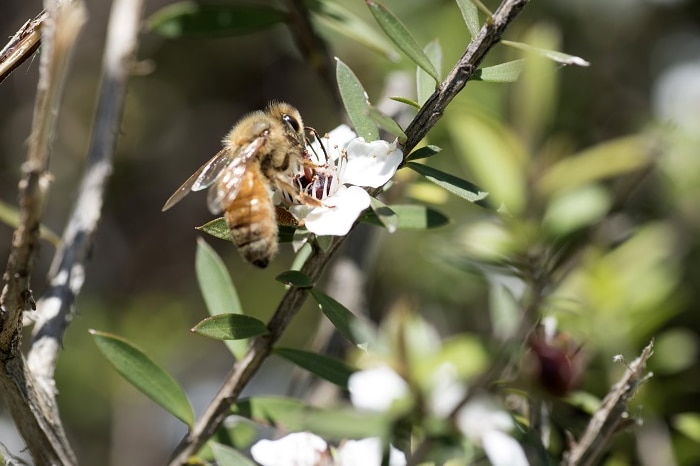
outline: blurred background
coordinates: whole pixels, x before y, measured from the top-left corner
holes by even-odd
[[[112,177],[83,292],[78,300],[78,314],[68,331],[57,370],[60,410],[82,464],[162,464],[185,432],[184,427],[120,379],[99,353],[87,331],[92,328],[120,334],[136,343],[184,384],[199,414],[233,363],[224,345],[190,334],[189,329],[206,315],[193,269],[198,226],[210,220],[203,194],[193,194],[168,213],[159,212],[165,200],[192,173],[222,147],[220,140],[240,117],[272,100],[285,100],[299,108],[307,124],[324,133],[338,125],[343,119],[329,88],[302,59],[287,28],[281,25],[242,37],[166,39],[144,31],[139,48],[139,71],[131,80]],[[647,325],[631,326],[621,339],[617,334],[576,335],[590,358],[582,379],[584,389],[602,397],[621,370],[610,363],[613,355],[621,352],[631,359],[652,336],[657,337],[656,375],[639,404],[640,416],[672,452],[679,465],[700,462],[700,425],[676,414],[698,412],[700,387],[697,332],[700,325],[697,292],[700,287],[699,231],[700,171],[700,2],[675,0],[542,0],[530,3],[505,36],[516,41],[532,24],[548,24],[559,32],[562,50],[592,62],[590,68],[559,68],[555,116],[546,133],[573,151],[665,122],[685,133],[683,149],[670,149],[659,170],[646,177],[625,204],[624,222],[663,222],[672,244],[647,243],[629,257],[633,261],[659,247],[668,252],[657,266],[663,268],[659,280],[670,280],[666,299],[634,316]],[[435,245],[448,244],[482,209],[449,196],[431,198],[452,220],[450,225],[427,232],[399,232],[390,238],[384,230],[360,238],[373,238],[366,279],[366,309],[358,310],[378,317],[397,299],[409,297],[443,333],[488,331],[488,290],[482,277],[441,261]],[[59,235],[71,209],[89,141],[109,8],[108,2],[86,0],[89,18],[73,58],[50,167],[54,177],[44,223]],[[0,84],[0,200],[15,205],[21,164],[25,160],[38,72],[36,57]],[[443,47],[444,74],[463,52],[470,38],[453,0],[384,0],[423,45],[437,37]],[[272,278],[289,267],[293,256],[289,245],[267,270],[252,270],[229,243],[206,237],[229,267],[246,313],[267,319],[285,289]],[[416,69],[405,59],[393,62],[327,30],[319,29],[332,51],[355,71],[374,102],[380,99],[390,71],[405,71],[412,80]],[[475,106],[507,123],[512,85],[472,82],[452,105]],[[0,37],[9,37],[42,9],[40,1],[6,1],[0,16]],[[248,390],[283,394],[291,367],[273,358]],[[312,338],[320,315],[308,304],[284,337],[286,346],[304,347]],[[54,247],[44,242],[33,282],[35,295],[41,295]],[[24,447],[3,409],[0,441],[16,454]],[[619,437],[619,452],[607,461],[631,461],[639,452],[631,436]],[[429,136],[448,153],[453,143],[441,122]],[[514,51],[498,46],[487,58],[488,65],[514,58]],[[0,256],[7,257],[13,229],[0,224]],[[374,24],[362,0],[344,1],[342,5]],[[469,179],[462,167],[445,155],[436,166]],[[166,5],[167,1],[147,1],[144,18]]]

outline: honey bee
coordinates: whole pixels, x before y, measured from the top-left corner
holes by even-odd
[[[199,191],[209,187],[207,205],[213,215],[222,213],[231,232],[234,243],[247,261],[261,268],[265,268],[278,250],[278,230],[276,210],[272,200],[272,187],[277,188],[293,199],[309,202],[289,181],[288,169],[306,165],[305,136],[301,115],[296,108],[284,102],[273,102],[263,111],[257,111],[249,114],[237,122],[223,140],[224,148],[195,172],[164,204],[162,211],[170,209],[192,191]]]

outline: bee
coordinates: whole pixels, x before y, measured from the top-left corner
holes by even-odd
[[[223,149],[196,171],[164,204],[162,211],[170,209],[192,191],[199,191],[209,187],[207,202],[210,212],[215,215],[222,213],[231,233],[235,245],[246,260],[257,267],[265,268],[278,251],[278,239],[277,212],[272,200],[272,187],[280,190],[286,197],[308,203],[315,201],[303,195],[289,181],[289,169],[308,165],[305,144],[306,139],[301,115],[295,107],[283,102],[272,102],[265,110],[250,113],[237,122],[223,140]]]

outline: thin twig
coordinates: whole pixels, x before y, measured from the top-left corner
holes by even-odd
[[[23,166],[24,175],[19,186],[20,223],[14,234],[11,252],[4,277],[4,285],[0,302],[2,306],[0,314],[0,389],[9,407],[15,422],[37,464],[75,464],[76,460],[65,435],[55,404],[44,390],[40,388],[27,368],[20,350],[22,312],[35,308],[30,285],[30,278],[34,261],[38,252],[40,223],[50,178],[47,168],[69,58],[86,16],[83,2],[57,2],[46,0],[47,17],[42,28],[43,53],[40,62],[40,73],[27,161]]]
[[[603,400],[600,407],[592,417],[584,433],[578,442],[572,442],[561,464],[565,466],[587,466],[597,464],[600,457],[606,450],[615,433],[619,432],[622,425],[630,421],[630,417],[627,411],[627,404],[636,393],[638,388],[650,378],[651,374],[645,374],[646,363],[653,353],[654,342],[652,341],[644,349],[639,357],[629,364],[621,379],[613,387]]]
[[[32,55],[39,47],[41,43],[41,28],[48,15],[46,11],[44,10],[32,20],[28,20],[12,37],[10,40],[0,52],[0,83],[5,79],[18,67]]]

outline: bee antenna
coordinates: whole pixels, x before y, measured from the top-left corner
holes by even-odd
[[[314,137],[319,143],[324,155],[324,160],[328,161],[329,159],[326,149],[323,143],[322,144],[322,139],[315,129],[311,127],[306,127],[305,130],[312,134]],[[307,138],[307,142],[316,156],[320,159],[318,155],[308,139]]]

